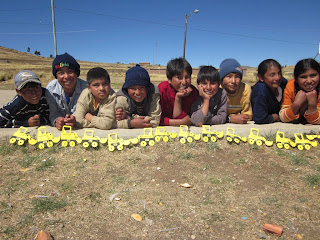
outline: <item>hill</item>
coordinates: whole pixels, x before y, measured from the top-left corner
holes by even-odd
[[[26,69],[34,71],[40,78],[44,86],[53,79],[51,66],[53,58],[39,56],[29,53],[22,52],[0,46],[0,89],[14,89],[13,77],[20,70]],[[123,83],[127,69],[135,65],[135,63],[128,64],[112,63],[89,62],[87,61],[77,60],[81,67],[81,74],[79,78],[86,79],[86,72],[93,67],[102,67],[108,70],[110,75],[113,88],[117,89],[121,87]],[[166,80],[165,70],[166,66],[161,66],[143,65],[149,72],[151,80],[153,83],[157,84],[162,81]],[[243,81],[251,85],[253,85],[257,80],[257,69],[253,67],[244,66],[245,72]],[[292,74],[294,66],[289,66],[282,69],[285,77],[289,79],[292,78]],[[195,69],[192,79],[193,84],[195,84],[197,71],[199,69]]]

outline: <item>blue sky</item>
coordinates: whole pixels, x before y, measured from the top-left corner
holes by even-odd
[[[93,0],[89,1],[63,0],[54,0],[57,43],[58,55],[67,52],[79,60],[112,63],[119,62],[126,63],[147,62],[164,65],[172,58],[181,57],[183,53],[185,14],[189,14],[195,9],[199,9],[199,13],[193,13],[188,19],[188,25],[186,51],[186,58],[194,68],[203,65],[211,65],[218,67],[224,58],[235,58],[243,65],[257,67],[260,62],[268,58],[273,58],[277,60],[283,65],[293,65],[303,58],[315,57],[319,49],[320,32],[319,19],[320,0],[302,0],[234,1],[191,0],[133,1],[121,1]],[[42,56],[54,55],[54,48],[52,28],[51,0],[13,0],[11,1],[2,1],[0,12],[0,45],[9,48],[25,51],[30,47],[32,54],[35,50],[40,51]]]

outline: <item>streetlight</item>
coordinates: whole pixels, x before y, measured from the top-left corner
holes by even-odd
[[[196,9],[189,14],[190,15],[186,14],[185,17],[185,26],[184,39],[184,43],[183,54],[183,58],[185,58],[185,53],[186,41],[187,25],[187,21],[190,16],[194,13],[198,13],[199,11],[200,10]]]

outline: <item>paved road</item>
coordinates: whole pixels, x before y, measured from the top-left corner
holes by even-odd
[[[275,132],[279,130],[285,132],[286,137],[290,137],[295,133],[309,133],[312,131],[318,133],[319,129],[319,125],[303,125],[299,124],[279,123],[267,124],[261,125],[257,125],[252,122],[244,125],[232,124],[225,124],[212,126],[212,131],[223,131],[226,133],[227,128],[230,127],[235,129],[235,132],[241,136],[248,136],[250,132],[251,128],[255,128],[259,129],[261,135],[267,135]],[[143,129],[129,129],[131,130],[124,129],[104,130],[94,129],[94,135],[101,137],[106,137],[110,133],[117,133],[119,137],[126,139],[132,138],[138,136],[139,134],[143,134]],[[0,102],[1,106],[11,101],[15,94],[15,90],[0,90]],[[17,129],[0,129],[0,138],[4,138],[12,136]],[[47,125],[47,132],[52,132],[54,136],[60,136],[61,132],[54,128]],[[198,127],[191,127],[190,129],[193,133],[197,134],[202,132],[202,128]],[[178,133],[180,128],[176,127],[166,127],[166,131],[169,131]],[[29,129],[31,136],[35,137],[37,133],[37,128],[33,127]],[[74,130],[81,137],[83,136],[85,129]]]

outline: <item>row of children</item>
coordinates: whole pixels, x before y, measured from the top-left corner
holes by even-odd
[[[191,83],[192,67],[184,58],[176,58],[168,62],[166,71],[167,81],[162,82],[157,86],[151,83],[147,70],[138,65],[129,69],[126,73],[125,81],[121,89],[116,92],[111,88],[110,78],[108,73],[105,69],[98,67],[90,69],[87,74],[87,81],[80,79],[80,65],[73,57],[66,53],[61,55],[57,55],[52,64],[52,72],[56,79],[50,82],[46,88],[41,87],[41,83],[37,75],[33,71],[23,70],[16,74],[14,78],[17,96],[0,110],[0,127],[37,126],[51,124],[60,130],[65,125],[81,128],[86,127],[93,127],[102,129],[121,128],[136,128],[155,127],[159,125],[169,126],[190,125],[200,126],[204,124],[222,124],[227,122],[240,124],[244,124],[251,120],[258,124],[272,123],[279,121],[286,122],[320,124],[320,114],[319,84],[320,68],[319,63],[312,59],[303,59],[296,64],[294,71],[294,79],[288,81],[282,76],[281,65],[273,59],[268,59],[260,63],[258,67],[258,82],[252,87],[242,82],[243,72],[240,64],[234,59],[226,59],[220,65],[219,71],[211,66],[201,66],[197,78],[197,89]]]

